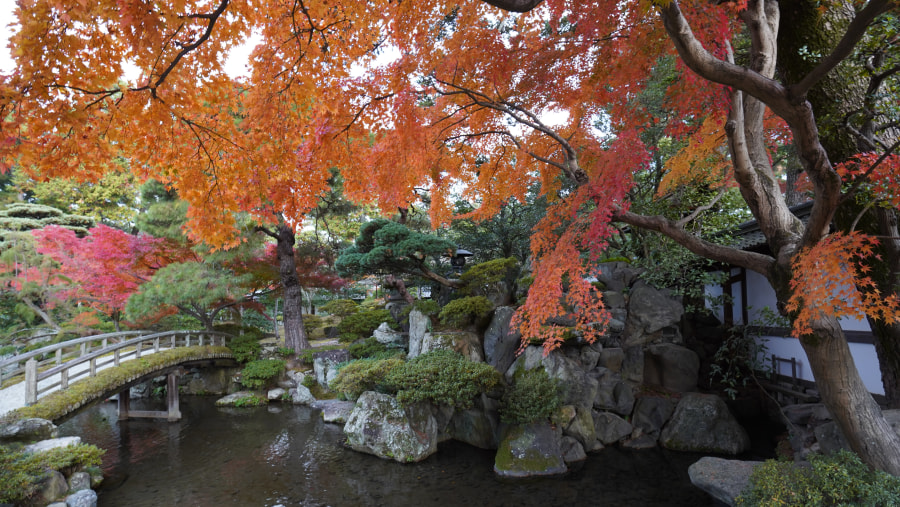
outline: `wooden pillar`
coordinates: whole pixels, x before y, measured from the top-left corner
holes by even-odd
[[[179,395],[177,379],[178,379],[178,371],[174,372],[170,372],[167,376],[167,391],[168,413],[168,422],[176,421],[180,420],[181,416],[179,405]]]
[[[25,401],[26,405],[33,405],[37,400],[37,361],[32,357],[26,361],[25,370]]]
[[[130,388],[127,388],[119,393],[118,398],[118,420],[126,420],[129,418],[130,396]]]

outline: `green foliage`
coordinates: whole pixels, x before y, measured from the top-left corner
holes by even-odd
[[[307,364],[312,365],[314,361],[313,355],[316,353],[331,350],[342,349],[347,347],[344,345],[330,345],[328,346],[318,347],[304,350],[298,353],[297,358],[300,362]]]
[[[462,294],[484,294],[497,284],[504,281],[511,282],[514,278],[516,274],[518,266],[518,261],[513,257],[506,257],[508,258],[496,259],[474,265],[461,275],[460,280],[463,285]]]
[[[253,334],[248,333],[234,338],[228,343],[228,347],[233,353],[235,360],[242,363],[246,363],[254,360],[258,358],[261,351],[261,347],[258,336]]]
[[[731,399],[735,399],[738,392],[738,388],[747,386],[757,371],[766,371],[769,367],[765,360],[767,356],[767,348],[758,331],[754,330],[769,327],[781,327],[785,325],[784,319],[766,306],[760,313],[759,317],[749,325],[743,326],[736,326],[729,331],[713,358],[710,368],[710,380],[721,385],[723,390]]]
[[[561,387],[556,379],[551,379],[543,368],[537,368],[518,372],[515,376],[513,384],[506,389],[502,398],[499,411],[502,422],[509,424],[528,424],[546,419],[561,406]]]
[[[381,323],[386,322],[393,328],[396,329],[397,325],[390,313],[390,311],[385,309],[377,310],[364,310],[348,316],[343,319],[337,328],[341,335],[351,335],[354,337],[350,341],[371,336],[374,331]],[[345,341],[350,336],[341,336],[339,341]]]
[[[241,373],[242,377],[241,384],[251,389],[260,389],[265,387],[274,379],[281,375],[285,370],[286,364],[284,360],[268,359],[262,359],[248,362]]]
[[[288,357],[294,354],[294,350],[288,347],[278,347],[275,352],[279,355],[283,357]]]
[[[472,407],[474,396],[492,389],[500,382],[500,374],[492,367],[484,363],[472,362],[456,352],[448,350],[437,350],[419,356],[392,370],[385,381],[386,388],[397,393],[397,400],[406,405],[421,401],[467,408]]]
[[[371,357],[377,354],[385,352],[388,350],[386,346],[377,341],[374,337],[370,337],[361,342],[350,345],[348,349],[352,358],[359,359]]]
[[[866,466],[855,454],[843,450],[828,456],[809,454],[810,467],[798,466],[792,462],[768,460],[754,469],[748,488],[735,500],[738,506],[834,506],[839,505],[872,506],[900,505],[900,479],[881,471],[875,471]]]
[[[345,394],[348,399],[356,399],[364,392],[372,390],[385,391],[383,384],[386,378],[393,370],[403,365],[404,361],[399,357],[384,359],[361,359],[348,362],[340,369],[336,377],[328,384],[331,390]]]
[[[255,394],[240,398],[234,401],[233,406],[240,408],[251,407],[255,407],[264,405],[268,404],[268,400],[265,398]]]
[[[453,220],[447,233],[448,239],[455,242],[462,248],[472,251],[475,255],[474,259],[483,260],[512,257],[516,258],[519,262],[524,263],[530,254],[530,240],[533,228],[546,213],[548,202],[546,195],[540,197],[541,190],[539,185],[534,185],[525,196],[525,203],[511,198],[495,215],[483,220],[467,218]],[[476,207],[465,201],[458,201],[456,205],[456,216],[474,212]]]
[[[323,304],[319,309],[328,314],[340,317],[345,317],[357,313],[361,307],[356,302],[350,299],[336,299]]]
[[[301,385],[311,389],[312,388],[317,385],[318,385],[315,376],[311,375],[304,375],[302,382],[301,380]]]
[[[90,444],[78,444],[61,448],[57,448],[39,453],[27,453],[0,446],[0,502],[7,503],[19,503],[24,502],[36,492],[38,484],[46,475],[48,471],[54,470],[66,473],[89,467],[101,465],[101,457],[106,451]]]
[[[452,328],[462,328],[467,326],[486,316],[493,308],[491,303],[485,296],[470,296],[454,300],[445,305],[439,316],[441,323]]]

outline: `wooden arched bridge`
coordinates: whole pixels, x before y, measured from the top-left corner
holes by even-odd
[[[97,392],[89,392],[79,401],[66,408],[70,413],[95,400],[119,394],[119,418],[140,417],[162,417],[171,421],[180,419],[177,382],[177,377],[184,372],[183,364],[199,361],[232,357],[231,352],[224,348],[231,334],[205,330],[201,331],[170,331],[155,333],[144,331],[117,332],[85,337],[50,345],[0,361],[0,387],[4,380],[24,374],[24,381],[0,390],[0,395],[6,399],[0,412],[35,404],[39,399],[54,392],[67,389],[75,380],[96,378],[99,370],[120,367],[128,373],[114,378],[111,382],[96,387]],[[129,387],[137,383],[160,375],[167,375],[168,411],[134,411],[129,409]],[[153,354],[160,354],[152,361],[140,361]]]

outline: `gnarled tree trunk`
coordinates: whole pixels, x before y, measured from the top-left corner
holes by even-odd
[[[296,269],[294,253],[295,235],[293,229],[282,221],[274,230],[264,227],[257,227],[258,230],[276,239],[276,251],[279,264],[279,275],[284,292],[283,323],[285,338],[285,346],[297,352],[310,347],[303,320],[302,311],[303,295]]]

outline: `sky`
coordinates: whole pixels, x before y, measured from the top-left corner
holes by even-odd
[[[9,48],[7,47],[9,38],[13,33],[9,26],[14,20],[15,0],[0,0],[0,47],[0,73],[8,74],[13,71],[14,65]],[[233,78],[248,75],[247,64],[249,55],[253,48],[260,40],[259,36],[254,35],[243,45],[232,50],[226,60],[226,72]],[[137,76],[126,75],[127,78],[136,78]],[[126,74],[129,73],[126,65]]]

